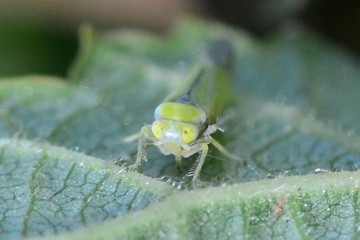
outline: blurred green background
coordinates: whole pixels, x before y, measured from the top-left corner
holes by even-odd
[[[5,0],[0,3],[0,77],[7,77],[19,75],[42,74],[65,76],[77,51],[77,30],[82,23],[90,23],[100,30],[131,28],[142,29],[159,33],[165,33],[170,30],[175,19],[180,15],[189,13],[199,15],[220,21],[245,30],[262,39],[275,32],[280,27],[291,27],[298,24],[304,25],[317,33],[356,54],[360,53],[360,14],[359,16],[360,2],[355,0],[343,1],[327,0],[261,0],[257,1],[243,0],[230,0],[226,1],[206,0],[199,1],[183,0],[170,1],[164,0],[134,1],[128,0],[116,1],[112,0],[98,1],[91,0],[87,1],[69,1],[34,1]]]

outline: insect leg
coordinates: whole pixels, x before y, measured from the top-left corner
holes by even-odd
[[[206,143],[199,143],[199,144],[192,146],[191,151],[192,153],[201,152],[197,161],[195,170],[193,172],[193,167],[187,175],[188,176],[192,175],[193,176],[192,180],[193,184],[197,179],[203,165],[208,152],[208,144]],[[190,155],[192,155],[191,153]]]
[[[138,139],[139,139],[141,131],[140,131],[136,133],[123,138],[121,140],[122,143],[129,143],[134,141]]]
[[[243,162],[243,160],[239,157],[230,153],[225,147],[213,138],[210,136],[207,137],[210,139],[210,143],[224,155],[229,158],[235,160]]]
[[[138,146],[136,158],[136,162],[128,167],[129,169],[134,170],[141,164],[142,160],[146,161],[146,157],[145,146],[146,140],[148,137],[151,130],[150,129],[148,125],[146,125],[142,127],[139,133],[138,142]]]
[[[181,167],[181,163],[182,157],[180,156],[175,155],[175,157],[176,167],[179,168]]]

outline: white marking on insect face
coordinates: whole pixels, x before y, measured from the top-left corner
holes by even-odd
[[[163,135],[163,139],[166,140],[178,140],[180,139],[180,135],[178,131],[172,126],[168,129],[164,130]]]

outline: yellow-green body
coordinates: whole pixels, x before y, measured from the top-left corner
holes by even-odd
[[[140,130],[137,160],[130,168],[136,168],[145,156],[144,150],[146,140],[151,140],[160,150],[165,155],[174,155],[177,163],[180,164],[181,158],[190,156],[196,153],[200,153],[194,169],[188,174],[193,176],[193,181],[196,181],[208,151],[208,144],[212,144],[223,153],[231,158],[237,158],[227,152],[225,148],[210,135],[219,129],[216,123],[218,117],[221,112],[228,97],[231,77],[231,66],[233,62],[232,50],[231,45],[226,41],[218,40],[210,42],[204,56],[194,66],[186,76],[180,86],[165,99],[161,104],[156,107],[154,114],[154,122],[150,125],[146,125]]]

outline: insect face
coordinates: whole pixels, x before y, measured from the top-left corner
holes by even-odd
[[[161,120],[155,120],[151,126],[152,132],[155,138],[161,142],[172,142],[177,143],[180,145],[188,144],[192,142],[197,138],[199,133],[199,129],[196,125],[188,123],[178,122],[178,121],[159,119]]]

